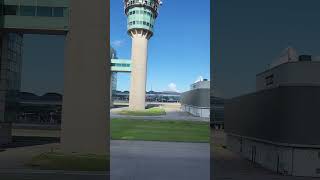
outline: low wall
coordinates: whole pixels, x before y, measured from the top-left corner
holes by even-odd
[[[12,142],[12,138],[11,134],[12,132],[11,123],[0,123],[0,146],[3,145],[4,145],[8,144]]]
[[[210,108],[204,108],[198,107],[182,104],[181,107],[182,110],[187,112],[195,116],[207,118],[210,118]]]
[[[243,157],[268,169],[280,174],[298,176],[303,176],[320,177],[320,147],[299,147],[295,146],[274,144],[261,141],[254,140],[244,137],[233,135],[227,134],[227,148],[232,151],[239,154]]]

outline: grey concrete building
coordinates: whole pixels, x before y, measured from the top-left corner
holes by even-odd
[[[227,148],[240,154],[251,161],[259,164],[266,168],[285,175],[320,177],[320,133],[319,129],[320,125],[320,113],[319,109],[320,105],[320,62],[311,61],[310,56],[300,56],[298,61],[288,61],[273,67],[257,75],[257,91],[252,93],[233,98],[227,101],[225,105],[225,130],[227,134]]]
[[[202,80],[204,81],[199,81],[191,85],[191,90],[188,91],[181,94],[181,101],[180,99],[181,104],[181,108],[182,110],[190,113],[195,116],[210,118],[210,81],[206,80]]]

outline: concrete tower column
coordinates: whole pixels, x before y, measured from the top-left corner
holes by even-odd
[[[153,32],[155,21],[158,15],[159,6],[163,3],[159,0],[134,0],[136,1],[128,0],[124,0],[125,8],[125,13],[128,18],[128,33],[132,38],[132,50],[131,61],[132,59],[131,68],[131,83],[129,99],[129,110],[145,110],[145,103],[147,72],[147,64],[148,44],[148,40],[153,36]]]
[[[110,61],[105,62],[110,56],[108,51],[106,51],[108,43],[109,33],[107,26],[109,19],[108,7],[109,3],[105,0],[70,0],[71,4],[70,9],[71,13],[70,20],[70,30],[67,36],[66,43],[64,90],[62,117],[61,148],[64,153],[98,154],[105,155],[109,155],[109,110],[107,104],[109,100],[109,78],[106,76],[110,74]]]
[[[148,32],[141,30],[135,30],[137,31],[131,33],[132,39],[132,54],[131,61],[132,59],[131,72],[131,83],[129,100],[129,108],[132,110],[141,110],[145,109],[145,99],[146,91],[147,69],[147,64],[148,42]]]

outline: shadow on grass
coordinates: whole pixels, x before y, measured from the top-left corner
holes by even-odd
[[[27,163],[26,165],[33,168],[34,169],[47,170],[55,170],[76,171],[104,171],[106,172],[110,170],[109,167],[110,169],[109,161],[106,155],[81,154],[65,154],[57,152],[47,152],[34,157],[31,161],[32,162]]]
[[[1,144],[0,149],[7,149],[12,148],[25,147],[29,146],[42,145],[54,143],[58,143],[60,142],[60,138],[52,137],[31,137],[25,136],[13,136],[12,139],[12,143],[6,145],[2,145]]]

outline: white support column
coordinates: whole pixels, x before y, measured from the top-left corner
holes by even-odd
[[[132,53],[131,82],[130,92],[129,103],[129,109],[132,110],[144,110],[145,108],[146,83],[147,77],[147,63],[148,41],[148,32],[144,31],[140,30],[142,31],[136,31],[131,33],[132,35]]]

